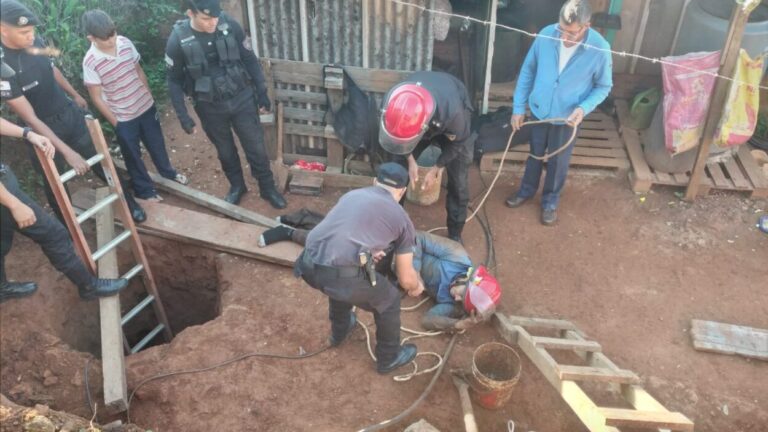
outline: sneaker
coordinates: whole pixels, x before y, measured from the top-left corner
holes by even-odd
[[[541,223],[546,226],[550,226],[554,225],[557,219],[557,215],[556,210],[552,209],[549,210],[545,209],[546,210],[542,210],[541,219]]]
[[[393,371],[398,368],[411,362],[416,357],[417,351],[417,347],[413,344],[406,344],[401,346],[398,355],[390,363],[385,365],[379,364],[377,366],[377,372],[380,374],[386,374]]]
[[[516,208],[520,206],[524,203],[530,198],[526,197],[520,197],[515,194],[511,196],[507,199],[505,203],[507,207],[512,208]]]
[[[187,185],[189,184],[189,180],[184,174],[178,173],[177,173],[173,180],[178,183],[182,185]]]

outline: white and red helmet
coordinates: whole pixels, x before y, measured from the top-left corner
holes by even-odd
[[[495,311],[496,306],[500,303],[501,291],[498,281],[490,274],[485,266],[480,265],[471,272],[466,284],[466,289],[463,302],[464,309],[468,315],[474,311],[480,316],[487,317]]]
[[[398,155],[406,155],[411,153],[428,129],[436,108],[435,102],[432,94],[418,83],[412,82],[404,82],[391,89],[383,101],[383,108],[380,122],[379,139],[381,145],[387,152]]]

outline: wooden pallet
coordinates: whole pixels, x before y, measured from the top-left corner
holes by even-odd
[[[517,317],[495,313],[494,322],[502,337],[510,344],[517,344],[544,376],[555,388],[588,429],[592,432],[619,432],[621,427],[635,430],[678,431],[694,431],[694,423],[683,414],[669,411],[640,386],[638,376],[632,372],[620,368],[601,352],[600,344],[589,340],[572,322],[561,320]],[[630,406],[634,408],[597,406],[581,386],[586,382],[618,386],[624,400],[616,405]],[[551,349],[572,351],[581,359],[583,364],[575,365],[558,363],[550,353]],[[544,337],[531,335],[529,328],[557,333],[557,337]]]
[[[570,162],[570,166],[578,166],[590,168],[613,169],[622,171],[630,169],[630,162],[616,127],[615,121],[609,116],[601,112],[592,112],[584,121],[579,133]],[[516,163],[524,163],[528,157],[530,146],[526,144],[514,147],[509,150],[505,159],[505,168]],[[483,155],[480,166],[482,171],[496,171],[499,166],[503,152],[496,152]]]
[[[728,190],[748,192],[752,198],[759,198],[768,197],[768,181],[747,147],[742,145],[735,156],[726,163],[711,163],[707,164],[704,177],[700,187],[700,193],[705,196],[712,190]],[[616,106],[620,124],[620,133],[626,147],[632,167],[629,176],[633,191],[641,193],[647,192],[655,185],[661,185],[681,187],[687,187],[690,180],[690,172],[673,174],[653,170],[646,162],[638,131],[626,126],[629,118],[629,112],[627,102],[622,100],[616,100]]]

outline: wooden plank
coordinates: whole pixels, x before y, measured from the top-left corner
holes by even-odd
[[[749,150],[745,145],[739,146],[738,155],[738,161],[746,173],[753,187],[753,192],[752,197],[768,197],[768,181]]]
[[[661,184],[677,186],[678,184],[676,180],[675,180],[673,176],[667,173],[657,171],[655,173],[657,180],[655,183],[659,183]]]
[[[405,80],[412,72],[406,71],[375,69],[369,69],[358,67],[351,67],[349,66],[344,68],[349,75],[361,89],[368,92],[385,93],[396,84]]]
[[[308,103],[322,106],[320,108],[327,106],[327,97],[325,93],[319,93],[295,90],[283,89],[279,88],[275,90],[276,99],[280,101],[287,102]]]
[[[301,108],[289,107],[284,107],[284,115],[286,119],[308,121],[320,122],[324,122],[326,117],[326,112],[324,111]]]
[[[741,169],[737,163],[735,157],[730,159],[724,163],[726,172],[737,189],[751,190],[751,184],[742,173]]]
[[[601,415],[606,418],[606,425],[618,427],[641,428],[667,428],[674,431],[691,432],[694,430],[694,424],[686,417],[680,413],[651,411],[639,411],[630,409],[612,408],[606,408],[602,407],[598,409]]]
[[[139,232],[181,242],[281,265],[291,267],[302,250],[302,246],[289,242],[280,242],[261,249],[257,244],[260,236],[267,228],[210,215],[157,202],[147,201],[142,203],[147,213],[147,220],[138,226]],[[73,200],[78,207],[88,206],[93,200],[85,193],[74,193]]]
[[[322,72],[316,74],[308,74],[295,71],[273,70],[274,78],[276,82],[290,84],[322,87],[323,85]]]
[[[706,170],[711,178],[714,182],[716,188],[728,188],[731,184],[725,177],[721,167],[718,163],[708,163],[706,166]]]
[[[599,343],[592,341],[582,341],[557,338],[533,336],[533,341],[536,347],[548,349],[567,350],[597,352],[601,352],[601,347]]]
[[[699,186],[704,175],[704,171],[709,155],[709,151],[714,137],[714,133],[724,109],[731,83],[725,80],[717,80],[710,99],[704,129],[696,151],[696,159],[691,174],[691,178],[684,197],[687,201],[693,201],[699,193]],[[741,43],[751,10],[744,8],[734,7],[729,22],[729,27],[724,47],[721,51],[718,75],[732,77],[738,60]]]
[[[516,316],[505,316],[506,320],[512,325],[517,326],[545,329],[568,330],[577,330],[576,326],[569,321],[556,319],[552,319],[532,318]]]
[[[151,172],[149,172],[150,178],[159,189],[163,190],[175,195],[239,221],[271,227],[279,225],[274,219],[259,214],[241,207],[234,205],[214,196],[205,193],[190,187],[182,185],[178,183]],[[118,160],[114,160],[115,166],[125,171],[125,166],[123,162]]]
[[[689,180],[689,176],[685,173],[673,173],[672,176],[677,183],[679,185],[683,186],[687,184]]]
[[[322,64],[318,63],[299,61],[276,59],[271,59],[273,73],[294,73],[304,75],[313,75],[322,78]]]
[[[598,382],[607,382],[623,384],[636,384],[640,382],[640,378],[631,371],[623,370],[613,370],[609,369],[584,366],[570,365],[558,365],[558,371],[560,379],[564,380]]]
[[[636,409],[642,411],[646,411],[669,412],[666,408],[642,388],[638,385],[621,385],[621,393],[625,400]],[[658,428],[657,432],[669,432],[670,430],[666,428]]]
[[[621,127],[621,134],[633,171],[634,180],[633,183],[633,190],[644,192],[635,188],[638,187],[643,188],[647,185],[646,192],[650,187],[649,182],[653,179],[651,171],[645,159],[641,145],[639,135],[636,130],[624,126],[629,120],[629,109],[626,101],[622,100],[617,100],[615,104]]]
[[[120,295],[116,295],[99,299],[103,385],[104,399],[104,405],[118,412],[126,411],[128,406],[127,383],[125,368],[123,336],[121,321]],[[106,207],[95,216],[97,244],[99,249],[115,237],[114,220],[114,213],[111,205]],[[120,277],[117,259],[117,249],[115,248],[103,256],[98,263],[98,277],[103,278],[116,278]],[[95,202],[100,201],[109,195],[109,188],[99,188],[95,193]]]
[[[768,361],[768,330],[709,321],[693,319],[691,323],[691,336],[694,348],[698,350],[726,354],[733,354]]]
[[[335,139],[336,137],[335,133],[329,133],[324,125],[313,125],[289,123],[285,123],[285,134],[291,135],[289,134],[314,137],[329,138]]]
[[[326,142],[326,151],[328,162],[328,167],[334,167],[340,170],[343,168],[344,160],[344,148],[338,139],[332,138],[328,138]],[[335,135],[332,126],[328,125],[325,131],[326,136]]]

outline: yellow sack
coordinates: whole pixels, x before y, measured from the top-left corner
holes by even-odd
[[[761,56],[754,60],[741,48],[738,62],[736,67],[734,79],[741,82],[732,82],[721,121],[715,132],[714,142],[718,147],[725,148],[740,145],[748,141],[752,136],[756,127],[760,101],[759,88],[760,81],[763,73],[764,57]]]

